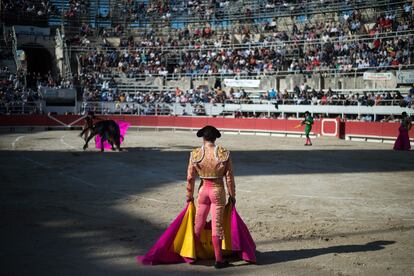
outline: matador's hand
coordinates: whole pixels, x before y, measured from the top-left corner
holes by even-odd
[[[236,201],[235,197],[231,196],[229,196],[228,201],[230,203],[234,205],[235,205]]]
[[[194,198],[192,197],[187,197],[186,201],[189,202],[193,202],[194,200]]]

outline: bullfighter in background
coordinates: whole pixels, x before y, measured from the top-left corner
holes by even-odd
[[[312,129],[312,126],[314,123],[313,117],[310,115],[309,111],[306,111],[305,114],[305,118],[301,123],[301,125],[305,125],[305,131],[306,141],[305,146],[312,146],[312,143],[310,137],[310,133]]]
[[[400,125],[399,130],[399,134],[396,141],[395,142],[394,146],[394,150],[405,150],[407,151],[411,149],[409,134],[409,132],[412,126],[411,118],[408,116],[406,112],[402,112],[401,124]]]

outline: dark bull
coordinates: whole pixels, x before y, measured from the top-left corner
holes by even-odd
[[[121,140],[119,139],[123,138],[120,133],[120,129],[118,125],[115,121],[111,120],[104,120],[96,123],[91,126],[88,126],[81,132],[80,136],[82,136],[88,132],[89,136],[85,140],[85,144],[83,147],[84,151],[88,148],[88,144],[91,139],[97,135],[99,135],[101,139],[101,151],[104,152],[104,141],[108,141],[112,147],[112,150],[115,150],[114,144],[118,150],[121,151],[120,144]]]

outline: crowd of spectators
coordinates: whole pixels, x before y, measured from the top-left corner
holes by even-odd
[[[50,71],[46,72],[48,73],[32,72],[27,72],[25,78],[26,82],[26,86],[27,86],[37,91],[42,87],[57,88],[62,88],[71,87],[73,83],[69,80],[63,80],[61,76],[58,74],[59,75],[55,75]]]
[[[70,80],[63,80],[60,76],[54,77],[51,71],[43,74],[38,72],[27,72],[24,76],[21,72],[15,73],[11,72],[8,67],[2,67],[0,70],[0,84],[1,102],[33,102],[40,99],[40,88],[44,87],[53,88],[65,88],[74,86]]]
[[[258,104],[269,103],[273,105],[278,109],[278,104],[303,105],[340,105],[344,106],[355,105],[367,106],[380,105],[399,105],[403,107],[411,107],[414,94],[414,87],[403,97],[399,91],[382,93],[371,93],[367,92],[357,93],[349,93],[337,92],[330,89],[326,91],[316,91],[304,85],[295,87],[293,91],[289,91],[277,92],[274,88],[260,95],[247,93],[245,90],[230,90],[226,92],[219,90],[221,89],[210,90],[205,87],[183,91],[177,88],[175,91],[153,92],[147,93],[122,93],[118,96],[109,98],[100,98],[101,102],[84,102],[83,109],[85,112],[90,111],[107,114],[165,115],[176,115],[176,108],[169,104],[175,103],[180,105],[184,108],[179,115],[206,115],[206,109],[209,110],[204,104],[211,104],[215,106],[225,103],[230,104],[238,104],[243,103]],[[220,115],[233,116],[237,118],[247,117],[266,118],[283,119],[297,119],[297,113],[275,112],[245,112],[240,110],[228,113],[227,112]],[[349,120],[366,121],[373,121],[375,117],[371,114],[362,114],[358,115],[346,114],[344,118]],[[398,120],[392,116],[375,116],[377,121],[391,122]],[[113,108],[108,105],[101,105],[103,102],[113,102]],[[315,114],[316,118],[323,117],[323,114]],[[107,95],[113,93],[107,91]]]
[[[88,11],[89,4],[89,0],[75,0],[63,1],[64,5],[64,10],[60,11],[50,0],[41,0],[37,1],[33,0],[1,0],[2,9],[1,9],[4,14],[9,17],[12,16],[18,16],[23,19],[24,18],[36,18],[40,19],[55,15],[61,15],[61,12],[63,12],[63,16],[68,19],[74,18],[79,15],[86,15]]]
[[[84,51],[79,57],[81,76],[85,88],[84,99],[95,101],[120,101],[140,103],[198,103],[202,102],[219,103],[226,101],[239,101],[239,92],[222,93],[204,88],[185,91],[179,95],[171,92],[124,94],[119,94],[115,80],[104,82],[100,76],[104,73],[114,73],[132,78],[142,75],[157,75],[178,74],[196,75],[221,74],[236,74],[240,75],[273,73],[277,70],[306,73],[315,72],[326,69],[344,72],[351,70],[374,67],[378,70],[396,68],[402,64],[412,64],[414,36],[397,35],[393,32],[403,33],[414,28],[413,18],[409,11],[412,5],[404,4],[404,14],[389,12],[380,15],[375,22],[364,22],[359,12],[344,13],[339,21],[328,20],[324,22],[297,24],[283,30],[275,24],[264,24],[260,31],[261,35],[257,37],[257,30],[250,30],[248,25],[241,27],[237,33],[241,43],[250,47],[230,47],[234,41],[234,37],[228,33],[216,33],[208,24],[204,27],[186,28],[166,37],[158,36],[153,32],[146,33],[138,38],[131,36],[125,38],[122,27],[116,28],[114,34],[103,30],[99,32],[105,43],[101,49]],[[298,93],[279,93],[276,101],[288,104],[313,104],[370,105],[387,104],[411,106],[410,96],[404,97],[397,93],[373,94],[368,93],[354,94],[344,94],[311,90]],[[113,35],[120,36],[120,47],[113,47],[105,42],[106,38]],[[90,35],[88,26],[83,25],[81,30],[85,36]],[[266,99],[267,95],[261,95],[261,100]],[[180,48],[185,48],[185,51],[176,51]],[[355,39],[356,34],[363,39]],[[244,100],[250,101],[248,94]],[[390,38],[386,35],[391,32]]]
[[[56,8],[51,2],[50,0],[35,1],[33,0],[5,0],[1,1],[2,11],[10,15],[12,14],[21,16],[30,17],[45,17],[52,14],[58,14],[58,10]]]
[[[198,105],[206,103],[213,104],[234,103],[255,104],[270,103],[276,106],[281,105],[334,105],[349,106],[356,105],[367,106],[390,105],[404,107],[409,107],[414,106],[413,102],[414,96],[414,87],[406,94],[402,95],[400,91],[377,93],[379,92],[353,92],[333,91],[330,87],[327,91],[313,89],[304,84],[297,86],[291,91],[286,90],[278,91],[274,88],[266,92],[260,93],[248,93],[243,89],[233,89],[223,90],[219,87],[214,89],[206,86],[201,86],[194,89],[184,90],[177,88],[173,90],[143,92],[129,93],[119,93],[116,82],[113,78],[99,83],[99,77],[97,82],[90,80],[89,86],[84,83],[87,88],[84,91],[83,97],[84,101],[92,101],[146,104],[152,105],[157,104],[170,104],[175,103],[185,105],[185,104]],[[93,82],[93,89],[89,88]]]
[[[232,0],[233,1],[225,0],[213,0],[209,1],[195,0],[173,1],[164,1],[160,0],[150,1],[147,4],[141,1],[125,0],[117,4],[121,15],[129,21],[133,22],[145,19],[168,20],[173,19],[178,17],[182,19],[193,19],[195,18],[204,20],[221,19],[225,16],[229,16],[229,12],[230,4],[235,5],[231,14],[233,16],[245,11],[242,1]],[[239,9],[235,7],[241,7]]]
[[[346,15],[341,26],[330,22],[312,26],[306,24],[301,32],[294,24],[292,32],[297,41],[304,41],[303,53],[298,52],[304,58],[294,59],[290,65],[289,70],[309,71],[326,67],[342,71],[346,71],[356,68],[361,69],[369,67],[376,67],[380,69],[396,68],[401,64],[406,64],[410,63],[413,56],[413,44],[414,40],[412,34],[404,37],[403,33],[412,30],[414,26],[413,16],[408,17],[402,16],[398,18],[393,14],[382,14],[370,28],[368,24],[361,24],[361,18],[359,12],[355,12],[350,15]],[[354,40],[349,35],[353,33],[364,36],[359,39]],[[314,43],[315,40],[322,43]]]
[[[270,74],[280,71],[311,73],[327,70],[339,72],[347,72],[357,69],[376,68],[383,71],[412,63],[414,50],[414,37],[408,32],[414,28],[413,17],[389,12],[380,15],[375,22],[363,22],[361,15],[357,10],[343,15],[340,21],[328,20],[324,22],[294,24],[288,28],[265,24],[259,33],[247,25],[241,27],[238,33],[215,32],[208,24],[203,27],[186,28],[168,36],[157,36],[154,31],[140,35],[140,37],[129,36],[125,37],[121,25],[112,34],[104,30],[100,32],[103,44],[98,47],[86,47],[80,58],[81,69],[85,72],[109,73],[116,70],[130,77],[147,74],[160,75],[175,74],[196,75],[229,74],[247,75]],[[80,32],[85,38],[76,41],[84,46],[89,46],[89,41],[86,37],[92,33],[87,25],[83,25]],[[116,35],[120,36],[120,45],[110,45],[107,41],[107,36]]]
[[[305,10],[309,12],[326,8],[333,7],[348,10],[367,2],[359,0],[355,1],[325,0],[316,1],[302,0],[266,0],[254,1],[232,0],[213,0],[209,1],[195,0],[174,1],[154,0],[147,1],[137,0],[120,0],[113,7],[119,12],[113,11],[109,12],[114,16],[118,16],[127,22],[133,22],[152,19],[158,20],[161,19],[167,20],[172,19],[190,20],[196,18],[199,20],[221,20],[235,18],[240,20],[240,22],[253,21],[252,16],[276,11],[286,13],[286,12],[294,14],[303,12]],[[42,17],[52,15],[60,15],[60,11],[48,0],[35,1],[33,0],[2,0],[3,11],[15,14],[34,17]],[[69,0],[63,12],[66,18],[72,18],[80,14],[87,15],[87,9],[90,5],[90,0]],[[404,4],[404,10],[408,13],[411,6]],[[97,5],[98,15],[100,6]],[[120,18],[112,18],[116,21]]]
[[[80,15],[86,15],[88,11],[89,5],[89,1],[87,0],[69,0],[69,6],[68,8],[64,10],[64,17],[68,19],[71,19],[76,17]]]
[[[161,20],[172,20],[176,19],[187,20],[194,20],[194,18],[205,20],[212,20],[239,19],[240,22],[253,21],[253,15],[276,13],[295,14],[305,12],[319,11],[322,7],[326,9],[330,8],[344,10],[348,10],[367,3],[368,1],[357,0],[355,1],[323,0],[316,1],[302,0],[261,0],[257,1],[229,0],[214,0],[208,1],[196,0],[168,1],[156,0],[145,2],[146,1],[124,0],[117,3],[117,9],[120,15],[129,22],[135,22],[150,19]]]
[[[192,16],[203,19],[220,18],[223,10],[229,7],[229,3],[236,4],[242,7],[242,1],[215,0],[209,1],[194,0],[176,1],[150,0],[152,1],[128,0],[117,1],[117,6],[123,19],[132,22],[138,20],[154,18],[157,19],[170,19],[171,15],[176,16],[184,14],[191,18]],[[43,17],[51,15],[57,15],[61,12],[52,4],[50,0],[41,0],[37,1],[31,0],[1,0],[2,9],[1,10],[11,14],[29,17]],[[79,14],[86,14],[87,10],[86,8],[90,6],[89,0],[69,0],[65,6],[64,17],[71,18]],[[287,5],[291,1],[285,1]]]
[[[375,92],[348,92],[334,91],[330,88],[326,91],[312,89],[304,84],[294,87],[293,91],[289,92],[286,90],[279,92],[273,88],[266,93],[261,95],[259,99],[268,100],[280,104],[311,105],[336,105],[347,106],[356,105],[367,106],[390,105],[405,107],[410,107],[413,105],[414,91],[414,86],[404,97],[398,90],[394,92],[385,92],[381,93]]]
[[[103,80],[102,73],[115,73],[132,78],[144,75],[157,75],[180,74],[193,76],[218,74],[245,75],[273,74],[279,71],[310,74],[327,70],[345,72],[373,67],[379,70],[386,70],[413,63],[414,37],[411,32],[414,28],[411,4],[407,2],[399,7],[403,13],[391,10],[385,12],[372,21],[368,21],[359,10],[338,12],[339,20],[328,19],[323,22],[313,19],[309,14],[304,22],[298,22],[290,26],[278,26],[277,20],[265,21],[259,24],[253,24],[248,20],[240,20],[231,32],[219,32],[207,23],[203,26],[191,25],[179,30],[172,30],[168,36],[162,35],[153,30],[138,36],[126,35],[123,25],[119,24],[111,30],[95,30],[85,22],[79,27],[79,36],[66,38],[71,46],[79,45],[80,85],[83,89],[83,100],[88,101],[114,101],[144,104],[163,103],[199,104],[204,103],[247,102],[271,100],[278,104],[307,104],[378,105],[398,102],[400,106],[411,106],[413,95],[403,96],[398,93],[373,94],[367,93],[345,95],[331,90],[325,92],[298,88],[291,92],[270,92],[252,100],[245,91],[225,91],[203,87],[186,91],[138,92],[133,94],[119,93],[115,79]],[[230,14],[243,1],[227,0],[146,1],[124,0],[117,3],[121,16],[128,22],[148,17],[166,19],[182,14],[203,20],[223,17],[226,10]],[[24,0],[6,0],[1,2],[5,11],[20,13],[32,16],[43,16],[59,13],[49,0],[38,1]],[[293,12],[302,10],[313,1],[266,0],[257,1],[258,5],[243,7],[237,11],[245,19],[250,19],[255,9],[270,10],[282,7]],[[59,78],[53,78],[51,74],[41,75],[32,72],[26,79],[34,87],[43,86],[58,87],[65,86]],[[18,77],[2,80],[2,99],[11,98],[5,91],[17,90],[18,99],[32,99],[35,95],[15,87]],[[88,12],[90,4],[88,0],[70,0],[63,16],[70,18]],[[337,0],[317,0],[319,6],[337,4]],[[120,37],[119,45],[110,44],[109,37]],[[94,45],[92,37],[97,38],[101,45]],[[347,5],[352,3],[364,1],[343,1]]]
[[[3,66],[0,70],[0,113],[13,113],[11,112],[26,113],[24,112],[34,113],[38,112],[36,105],[34,102],[40,99],[39,93],[33,89],[25,87],[24,84],[23,76],[19,74],[17,75],[10,72],[9,68]]]
[[[77,76],[77,80],[82,88],[83,92],[82,99],[85,101],[114,101],[119,100],[119,96],[118,90],[117,83],[113,77],[109,80],[103,80],[103,76],[97,73],[88,73]]]

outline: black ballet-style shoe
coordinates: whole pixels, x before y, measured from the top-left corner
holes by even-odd
[[[225,261],[219,262],[215,262],[214,268],[215,267],[217,269],[221,269],[229,266],[229,262],[227,260]]]

